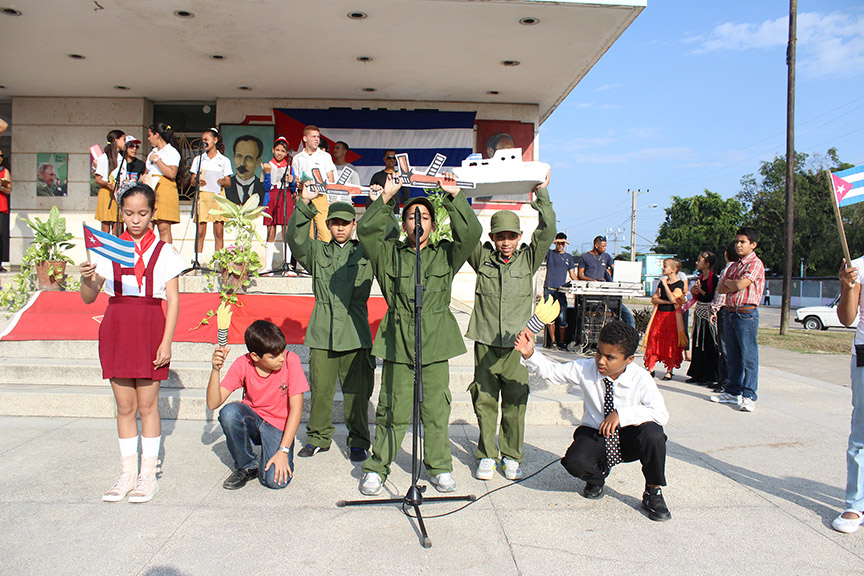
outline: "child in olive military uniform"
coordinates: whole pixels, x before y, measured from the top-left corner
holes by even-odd
[[[387,203],[401,188],[391,175],[385,184],[383,194],[371,204],[358,225],[359,240],[369,259],[389,308],[379,327],[372,354],[383,359],[382,382],[376,414],[376,428],[371,457],[366,461],[360,491],[367,496],[379,494],[405,434],[413,409],[415,326],[414,316],[415,262],[417,246],[420,250],[422,283],[425,287],[422,312],[423,378],[423,400],[420,409],[425,435],[423,459],[432,484],[441,492],[455,491],[448,431],[451,402],[448,359],[466,351],[455,317],[450,311],[451,285],[454,277],[480,239],[482,228],[468,202],[450,179],[440,185],[449,195],[445,197],[444,207],[449,214],[453,240],[430,244],[429,237],[435,223],[435,208],[426,197],[410,199],[404,206],[402,224],[407,239],[386,238],[394,216]],[[419,208],[423,231],[419,239],[415,234],[415,207]]]
[[[517,336],[524,329],[532,311],[533,275],[542,263],[555,235],[555,214],[549,197],[547,180],[535,188],[536,198],[532,205],[539,213],[539,220],[529,245],[519,245],[522,234],[518,215],[512,211],[500,210],[492,216],[489,236],[492,241],[477,245],[467,261],[477,273],[474,308],[466,336],[474,340],[475,379],[469,388],[480,431],[476,456],[480,461],[474,477],[487,481],[493,477],[500,450],[505,478],[512,480],[521,479],[526,408],[529,394],[527,369],[520,363],[521,355],[513,346]],[[497,446],[495,439],[501,396],[501,422]]]
[[[345,201],[330,204],[325,222],[332,239],[328,242],[311,239],[308,231],[319,210],[311,201],[317,194],[304,186],[287,226],[287,239],[293,254],[305,269],[312,274],[315,305],[311,315],[304,342],[310,349],[311,409],[306,428],[306,444],[299,452],[299,457],[309,457],[329,449],[333,432],[332,411],[337,379],[342,383],[344,412],[348,435],[347,442],[351,461],[365,461],[370,443],[368,423],[368,406],[374,383],[374,360],[371,355],[372,340],[368,320],[367,304],[372,284],[372,269],[360,243],[351,239],[356,223],[354,207]]]

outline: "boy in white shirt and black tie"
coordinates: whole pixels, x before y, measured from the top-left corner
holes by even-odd
[[[606,477],[614,465],[623,462],[641,461],[646,484],[641,503],[651,520],[668,521],[671,517],[660,488],[665,485],[666,436],[662,428],[668,421],[668,412],[654,380],[644,368],[632,363],[638,343],[638,332],[620,320],[607,323],[600,333],[595,359],[580,359],[566,363],[554,363],[534,348],[533,335],[526,330],[519,334],[514,347],[522,354],[524,364],[530,372],[552,383],[578,385],[584,393],[584,411],[581,423],[574,432],[573,442],[560,462],[570,474],[586,481],[583,496],[590,499],[602,497]]]

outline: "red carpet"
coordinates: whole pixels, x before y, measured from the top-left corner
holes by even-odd
[[[108,297],[102,292],[93,304],[85,305],[77,292],[41,292],[2,339],[11,340],[97,340],[99,323],[107,305]],[[232,322],[229,332],[229,344],[243,344],[244,330],[254,321],[260,319],[269,320],[281,328],[289,344],[302,344],[314,304],[314,296],[274,295],[240,295],[239,306],[234,306]],[[208,324],[193,330],[209,310],[215,310],[219,303],[219,294],[207,293],[181,293],[178,323],[174,337],[174,342],[216,342],[217,329],[215,315]],[[374,336],[387,308],[386,302],[380,297],[372,297],[368,303],[370,327]]]

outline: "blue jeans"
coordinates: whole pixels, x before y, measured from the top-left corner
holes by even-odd
[[[621,312],[620,316],[621,320],[629,325],[633,328],[636,328],[636,324],[635,319],[631,311],[622,303],[620,312]]]
[[[727,365],[726,360],[728,356],[728,350],[726,344],[725,328],[727,321],[727,312],[725,308],[721,308],[717,313],[717,329],[719,356],[719,362],[718,366],[719,372],[719,379],[718,384],[725,388],[728,379],[727,372]]]
[[[557,289],[545,287],[544,290],[544,300],[549,298],[547,297],[551,295],[553,299],[559,302],[560,308],[559,316],[556,320],[557,325],[562,328],[568,326],[567,315],[567,301],[566,294],[558,291]]]
[[[851,381],[853,410],[851,420],[851,427],[846,458],[847,465],[846,508],[864,512],[864,367],[856,367],[856,356],[853,354],[851,366]]]
[[[275,489],[285,488],[290,482],[292,477],[288,477],[284,483],[276,483],[274,477],[276,471],[273,465],[265,472],[264,468],[272,456],[278,451],[284,432],[263,420],[251,407],[240,402],[233,402],[224,406],[220,412],[218,419],[226,437],[226,442],[237,470],[249,470],[257,468],[259,482],[268,488]],[[293,441],[288,456],[289,466],[293,474],[294,467],[293,460],[294,444]],[[261,447],[257,465],[253,444]]]
[[[757,335],[759,320],[758,307],[748,312],[737,312],[727,309],[724,328],[727,353],[727,381],[724,392],[735,396],[742,395],[755,401],[757,400],[758,374],[758,352]]]

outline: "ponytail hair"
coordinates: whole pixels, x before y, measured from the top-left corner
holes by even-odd
[[[150,124],[149,129],[152,133],[157,134],[167,143],[178,149],[178,144],[172,128],[169,124],[159,122],[161,123]]]
[[[115,143],[116,139],[126,136],[124,130],[115,129],[108,132],[106,136],[107,144],[104,151],[108,159],[108,174],[110,174],[117,168],[118,164],[117,158],[119,151]]]

